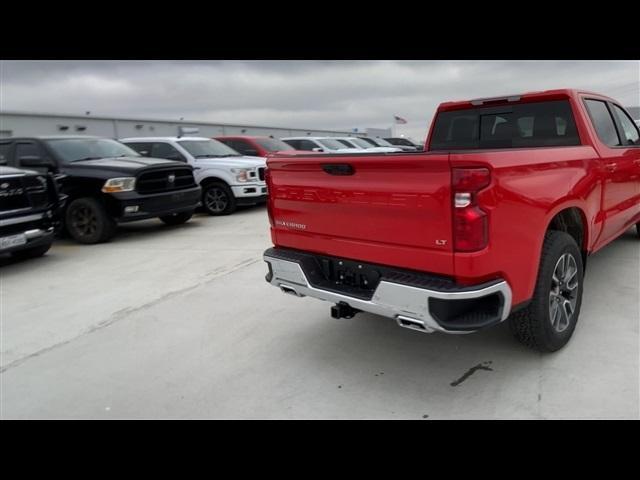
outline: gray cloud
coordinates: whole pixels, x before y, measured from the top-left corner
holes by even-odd
[[[628,106],[640,105],[640,62],[624,61],[490,61],[480,62],[458,61],[104,61],[0,61],[0,109],[12,110],[83,114],[88,109],[95,115],[170,118],[313,128],[389,127],[393,114],[404,116],[410,124],[398,126],[398,131],[422,139],[438,102],[562,87],[588,89],[610,95]]]

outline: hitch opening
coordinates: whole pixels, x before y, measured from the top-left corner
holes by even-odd
[[[336,319],[345,318],[349,319],[354,317],[358,313],[362,310],[355,309],[345,302],[340,302],[331,307],[331,316]]]

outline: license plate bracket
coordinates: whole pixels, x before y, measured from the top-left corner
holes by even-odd
[[[4,237],[0,237],[0,250],[2,250],[26,244],[27,243],[27,239],[26,235],[22,234],[13,235]]]

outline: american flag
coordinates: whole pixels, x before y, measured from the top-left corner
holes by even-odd
[[[394,119],[396,124],[407,124],[407,120],[397,115],[394,115]]]

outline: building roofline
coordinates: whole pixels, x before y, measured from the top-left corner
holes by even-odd
[[[316,131],[332,133],[347,133],[347,130],[337,130],[317,128],[283,127],[277,126],[253,125],[238,123],[229,123],[206,121],[155,119],[151,118],[129,117],[114,117],[98,115],[84,115],[57,113],[36,112],[16,111],[0,110],[0,115],[8,115],[46,117],[81,119],[85,120],[90,119],[114,121],[126,121],[149,122],[173,124],[196,125],[218,126],[229,127],[240,127],[257,128],[281,130],[301,130]]]

